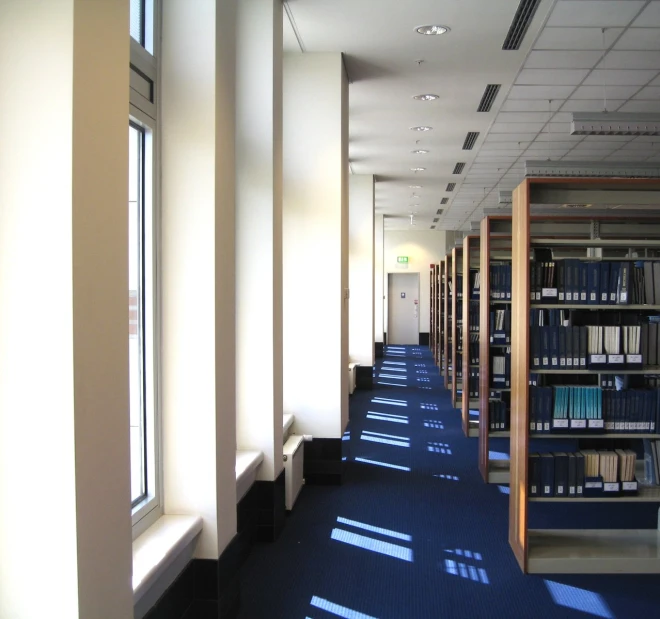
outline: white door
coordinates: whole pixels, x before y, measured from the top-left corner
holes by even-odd
[[[419,273],[389,273],[388,278],[388,322],[387,343],[391,345],[419,345]]]

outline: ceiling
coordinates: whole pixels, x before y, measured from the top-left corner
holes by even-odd
[[[481,220],[484,208],[497,208],[499,191],[513,189],[523,178],[524,161],[544,159],[572,161],[660,161],[660,137],[570,136],[570,112],[660,112],[660,0],[541,0],[518,50],[503,52],[502,47],[521,0],[287,0],[285,5],[284,51],[307,52],[343,51],[349,82],[349,155],[352,173],[376,175],[376,211],[386,215],[386,229],[469,230],[471,221]],[[502,85],[489,112],[476,112],[488,84]],[[414,27],[435,23],[451,28],[448,33],[434,37],[417,34]],[[462,149],[468,132],[479,134],[472,150]],[[415,101],[412,96],[425,93],[440,95],[436,101]],[[410,126],[432,125],[433,131],[415,133]],[[458,162],[465,164],[460,174],[452,174]],[[412,154],[417,149],[429,150],[428,154]],[[423,172],[411,172],[412,167],[425,167]],[[448,183],[455,183],[454,191],[448,191]],[[410,214],[414,212],[414,227],[410,223]]]

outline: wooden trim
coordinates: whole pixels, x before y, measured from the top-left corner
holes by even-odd
[[[452,379],[452,407],[456,408],[457,399],[458,379],[456,368],[457,368],[457,347],[458,343],[457,336],[457,322],[458,293],[456,285],[458,281],[457,276],[459,272],[458,264],[462,257],[463,247],[454,247],[452,250],[452,285],[454,292],[452,295],[452,321],[451,325],[452,337],[451,353],[453,374]]]
[[[479,236],[475,235],[469,235],[464,238],[463,251],[463,324],[463,341],[462,345],[463,349],[462,360],[463,390],[462,406],[461,409],[463,431],[466,437],[470,437],[469,418],[470,403],[471,399],[469,395],[469,381],[470,359],[469,353],[470,335],[470,269],[471,259],[474,251],[478,251],[479,246],[473,247],[479,240]],[[464,396],[467,390],[468,396]]]
[[[479,363],[480,367],[479,388],[479,469],[484,481],[488,484],[489,454],[489,392],[490,358],[489,340],[490,336],[489,330],[490,304],[490,218],[486,217],[481,221],[480,230],[480,275],[481,279],[480,318]]]
[[[450,384],[450,379],[449,368],[450,364],[449,349],[449,335],[451,327],[449,323],[449,284],[451,269],[451,255],[447,254],[444,259],[445,278],[444,289],[445,293],[444,304],[444,340],[443,344],[444,364],[443,375],[445,388],[449,388]]]

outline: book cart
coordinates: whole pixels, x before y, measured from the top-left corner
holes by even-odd
[[[479,437],[478,418],[470,421],[470,410],[479,410],[479,340],[480,274],[479,268],[480,240],[479,235],[467,235],[463,240],[462,259],[463,263],[462,270],[463,275],[462,282],[462,366],[463,388],[461,401],[462,426],[464,434],[469,437]]]
[[[463,332],[462,317],[462,301],[463,291],[462,286],[463,246],[455,246],[452,250],[451,266],[452,270],[451,285],[452,292],[450,301],[451,305],[451,330],[450,353],[452,376],[451,384],[452,408],[459,408],[463,390],[462,359],[462,338]]]
[[[619,379],[657,380],[660,366],[649,366],[645,355],[658,354],[647,346],[640,356],[637,337],[621,337],[628,325],[651,325],[660,312],[657,296],[647,294],[631,272],[660,259],[660,220],[653,210],[623,210],[660,204],[660,181],[640,179],[601,179],[531,178],[523,181],[513,193],[512,231],[511,432],[509,542],[521,569],[527,573],[660,573],[660,535],[657,529],[602,529],[598,528],[538,529],[529,528],[530,501],[562,502],[563,518],[569,520],[576,503],[602,503],[598,513],[604,513],[610,503],[660,503],[660,486],[639,482],[648,480],[643,467],[637,467],[631,480],[624,480],[622,469],[624,450],[620,450],[618,470],[610,466],[611,449],[585,450],[571,454],[539,454],[555,461],[554,470],[535,466],[544,458],[532,457],[534,435],[529,422],[542,427],[544,438],[578,438],[605,444],[644,442],[659,438],[657,424],[658,407],[637,407],[650,388],[601,390],[603,375]],[[591,239],[563,237],[544,238],[531,233],[533,205],[587,205],[599,214],[591,217]],[[556,359],[554,342],[546,350],[545,331],[530,324],[530,316],[542,309],[570,311],[569,329],[578,329],[578,348],[566,338],[563,352],[559,334],[559,363]],[[552,474],[555,481],[564,478],[559,468],[560,455],[584,460],[583,480],[578,470],[577,492],[568,495],[563,483],[552,485],[536,475]],[[585,417],[582,399],[571,400],[571,414],[563,415],[560,391],[571,388],[601,391],[603,406],[588,397]],[[603,348],[599,329],[619,329],[617,337]],[[600,467],[589,471],[588,450],[600,456]],[[619,396],[641,398],[619,408],[615,403]],[[592,285],[591,271],[601,275],[604,286]],[[550,393],[547,410],[536,385]],[[575,356],[571,365],[560,362],[569,358]],[[549,265],[542,278],[536,276]],[[588,524],[582,519],[576,519],[578,525]]]
[[[444,315],[443,330],[444,334],[443,349],[443,356],[444,360],[443,371],[444,387],[450,390],[452,389],[453,375],[453,369],[451,363],[452,358],[451,354],[452,334],[453,324],[451,282],[452,278],[452,255],[450,251],[445,257],[443,261],[444,265],[445,278],[444,287]]]

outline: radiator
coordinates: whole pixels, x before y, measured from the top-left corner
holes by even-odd
[[[298,435],[291,435],[286,442],[283,449],[284,457],[285,479],[285,502],[287,510],[292,510],[294,504],[302,488],[304,481],[303,476],[304,446],[303,437]]]

